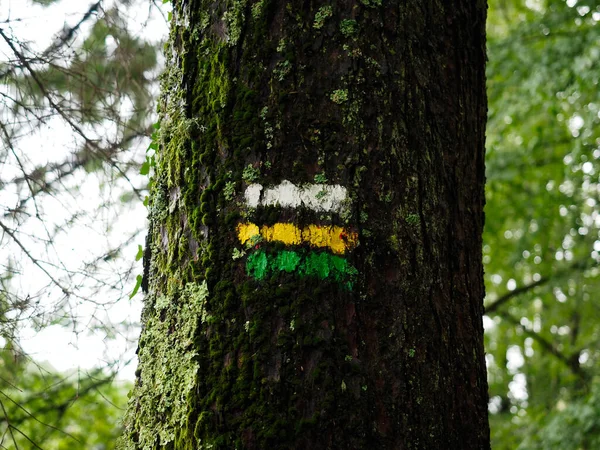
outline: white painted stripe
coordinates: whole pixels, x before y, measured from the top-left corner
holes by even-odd
[[[274,206],[278,205],[285,208],[297,208],[301,206],[311,209],[318,212],[332,212],[341,213],[346,211],[349,206],[347,195],[347,189],[340,185],[312,184],[308,184],[301,186],[297,186],[287,180],[283,180],[279,185],[264,189],[262,185],[258,184],[252,184],[248,186],[245,192],[246,206],[254,208],[261,206]]]
[[[245,194],[245,198],[247,206],[254,208],[258,207],[260,203],[261,197],[261,192],[264,187],[260,184],[252,184],[247,187]]]

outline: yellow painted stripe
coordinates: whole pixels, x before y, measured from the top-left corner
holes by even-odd
[[[239,241],[243,244],[259,236],[265,241],[270,242],[275,241],[282,242],[288,245],[299,245],[303,243],[307,243],[314,247],[328,247],[335,253],[342,254],[356,246],[358,241],[358,237],[356,232],[350,232],[342,227],[336,226],[310,225],[301,229],[297,226],[291,223],[277,223],[272,226],[263,226],[259,228],[255,223],[240,223],[237,228],[238,237]]]
[[[260,231],[258,226],[252,223],[248,223],[246,224],[239,224],[237,228],[238,233],[238,237],[241,243],[244,244],[255,236],[260,236]]]

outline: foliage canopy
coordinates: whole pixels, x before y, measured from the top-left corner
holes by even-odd
[[[600,29],[600,9],[596,1],[491,1],[488,28],[489,57],[488,76],[489,110],[488,132],[486,225],[484,255],[487,291],[487,346],[494,448],[595,448],[600,430],[600,416],[589,414],[597,406],[598,341],[600,337],[599,304],[594,292],[598,289],[600,252],[598,207],[600,156],[598,73]]]

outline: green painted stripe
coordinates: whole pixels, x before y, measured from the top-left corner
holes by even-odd
[[[330,280],[344,284],[351,291],[354,278],[359,273],[345,258],[327,253],[291,251],[285,250],[271,254],[267,254],[264,250],[257,250],[249,255],[246,262],[246,271],[248,275],[260,281],[270,274],[279,272],[296,273],[302,276],[309,276],[316,277],[322,280]]]

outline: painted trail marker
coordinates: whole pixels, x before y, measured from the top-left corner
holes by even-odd
[[[241,244],[246,244],[248,241],[253,242],[261,241],[272,242],[281,242],[287,245],[299,245],[306,243],[313,247],[322,248],[328,248],[333,252],[337,254],[343,254],[347,251],[355,247],[358,241],[357,233],[351,232],[344,228],[338,226],[320,225],[311,224],[304,228],[300,228],[292,223],[277,223],[271,226],[263,226],[259,228],[255,223],[240,223],[237,228],[238,234],[238,238]]]
[[[342,284],[348,289],[352,290],[352,279],[358,272],[345,258],[327,253],[308,252],[288,250],[284,250],[273,254],[269,254],[262,250],[257,250],[249,255],[246,266],[247,274],[260,281],[270,274],[283,272],[292,273],[296,273],[302,276],[313,276],[323,280],[331,280]]]
[[[258,280],[275,273],[291,273],[337,282],[352,290],[352,280],[358,272],[343,256],[358,245],[358,233],[347,228],[328,224],[311,224],[301,227],[293,223],[282,222],[271,225],[262,225],[249,222],[237,224],[237,236],[240,243],[251,249],[246,261],[246,274]],[[304,208],[319,212],[342,214],[349,212],[350,204],[346,188],[339,185],[309,184],[298,186],[284,179],[280,184],[266,188],[257,183],[249,185],[244,194],[246,207],[251,208],[277,206],[288,209],[297,209]],[[261,243],[280,242],[292,248],[270,253],[261,247]],[[307,245],[311,250],[298,247]],[[326,250],[318,252],[312,249]]]
[[[252,208],[256,208],[260,206],[280,206],[286,208],[293,208],[304,207],[319,212],[332,212],[340,214],[345,213],[349,207],[349,201],[347,195],[347,189],[339,185],[313,184],[307,184],[303,186],[297,186],[287,180],[283,180],[279,185],[266,188],[259,184],[252,184],[248,186],[245,192],[246,205]]]

